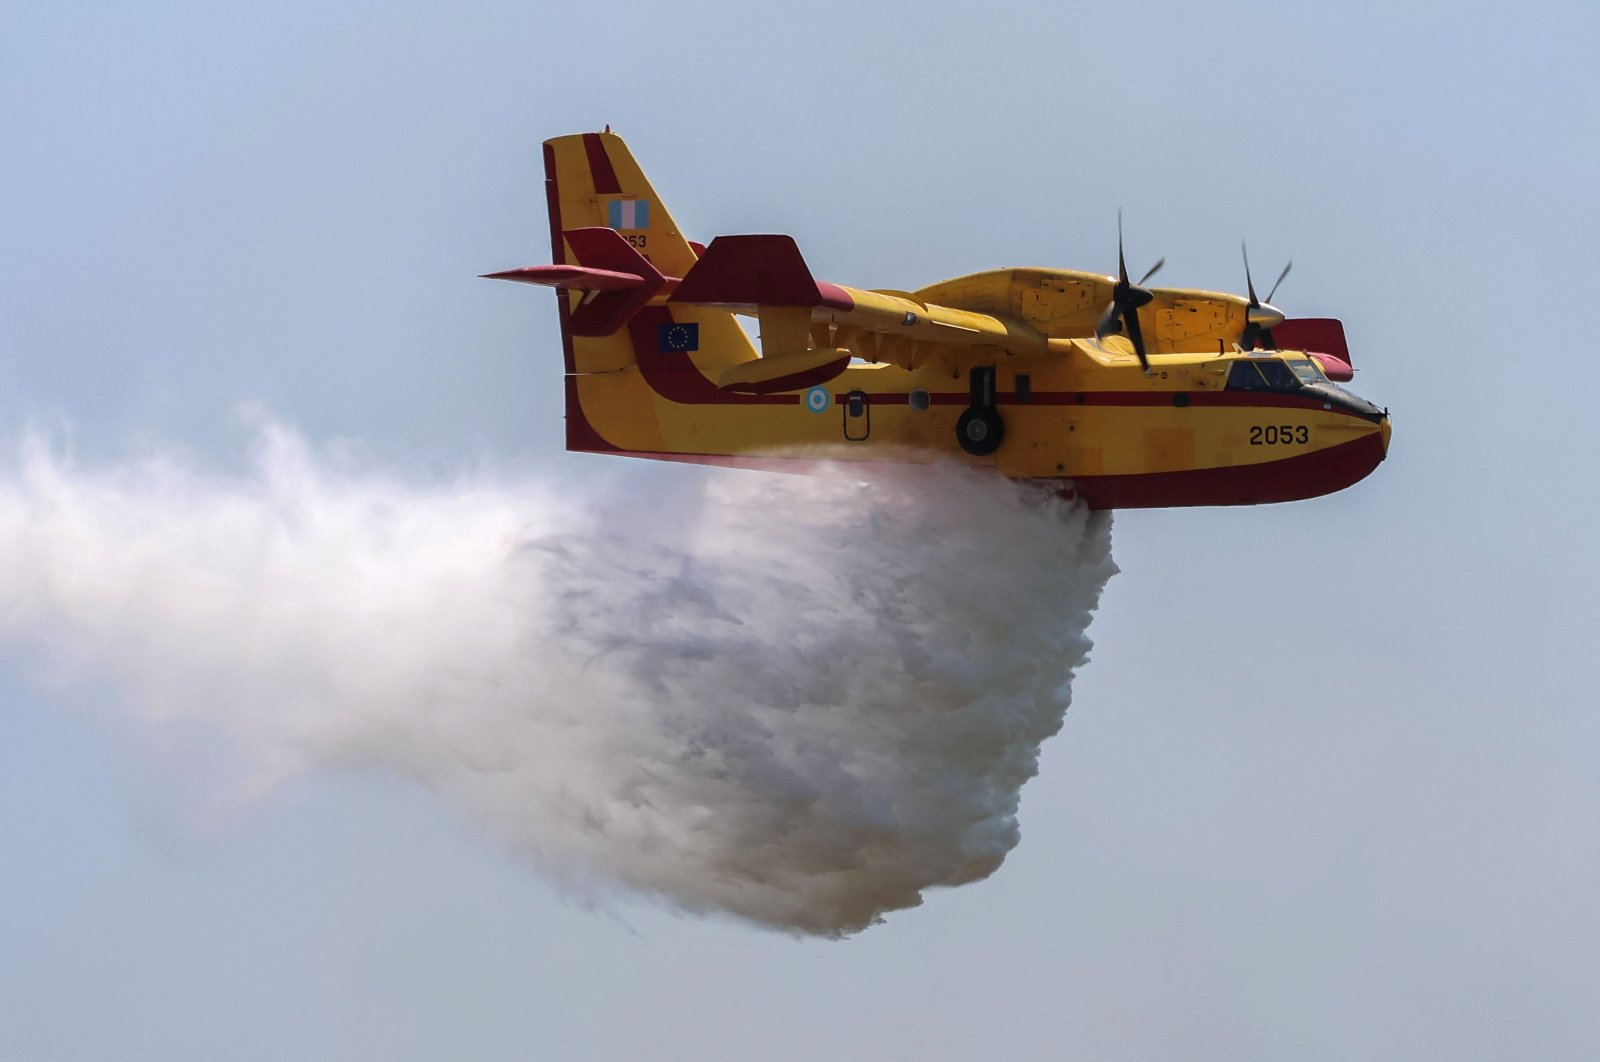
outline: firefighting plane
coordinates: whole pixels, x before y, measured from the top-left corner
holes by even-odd
[[[1257,294],[1245,255],[1246,295],[1144,286],[1162,261],[1133,283],[1122,254],[1120,217],[1117,276],[1044,268],[1007,268],[958,277],[912,291],[856,289],[816,279],[791,236],[724,234],[704,247],[685,238],[621,138],[608,130],[550,139],[544,153],[553,262],[485,276],[557,288],[565,373],[566,443],[568,450],[743,467],[784,468],[817,456],[889,462],[948,457],[1022,479],[1053,481],[1094,508],[1238,505],[1303,499],[1342,490],[1367,476],[1385,456],[1390,435],[1388,412],[1338,386],[1353,373],[1342,324],[1335,319],[1291,319]],[[735,315],[757,319],[760,349],[751,341]]]

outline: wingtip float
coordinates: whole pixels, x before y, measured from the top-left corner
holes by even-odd
[[[842,459],[904,461],[908,453],[988,466],[1012,478],[1056,481],[1095,508],[1252,504],[1308,498],[1338,491],[1364,478],[1385,458],[1391,428],[1387,412],[1338,386],[1354,373],[1342,324],[1335,319],[1290,319],[1270,301],[1290,268],[1286,265],[1265,300],[1257,296],[1245,251],[1246,295],[1145,286],[1162,261],[1131,282],[1123,253],[1119,215],[1117,275],[1040,268],[993,269],[907,292],[853,288],[816,279],[792,238],[781,235],[720,235],[707,247],[687,240],[620,137],[608,131],[559,137],[543,145],[554,262],[484,275],[557,289],[564,359],[568,450],[761,468],[828,446]],[[759,349],[736,321],[741,314],[759,321]]]

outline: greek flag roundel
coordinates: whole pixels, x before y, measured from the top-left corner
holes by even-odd
[[[831,395],[825,387],[819,385],[811,388],[805,393],[803,400],[806,407],[811,413],[818,414],[825,413],[831,403]]]

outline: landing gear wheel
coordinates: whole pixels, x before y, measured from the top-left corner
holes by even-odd
[[[1004,425],[999,415],[991,408],[974,406],[965,410],[958,420],[956,428],[958,443],[965,452],[974,456],[986,456],[996,451],[1002,443],[1004,435]]]

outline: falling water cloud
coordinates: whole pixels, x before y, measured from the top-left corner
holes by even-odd
[[[666,506],[658,494],[584,490],[533,476],[422,484],[321,458],[288,428],[263,427],[250,474],[228,477],[171,458],[85,468],[36,436],[12,447],[0,464],[0,634],[67,668],[113,681],[142,718],[215,727],[239,747],[253,793],[319,767],[395,771],[433,790],[572,893],[592,897],[623,886],[692,912],[725,912],[786,931],[842,937],[921,902],[925,889],[969,883],[991,874],[1017,842],[1020,787],[1036,772],[1041,742],[1060,730],[1096,601],[1111,574],[1110,520],[1031,487],[954,466],[876,469],[834,464],[807,476],[708,471]]]

